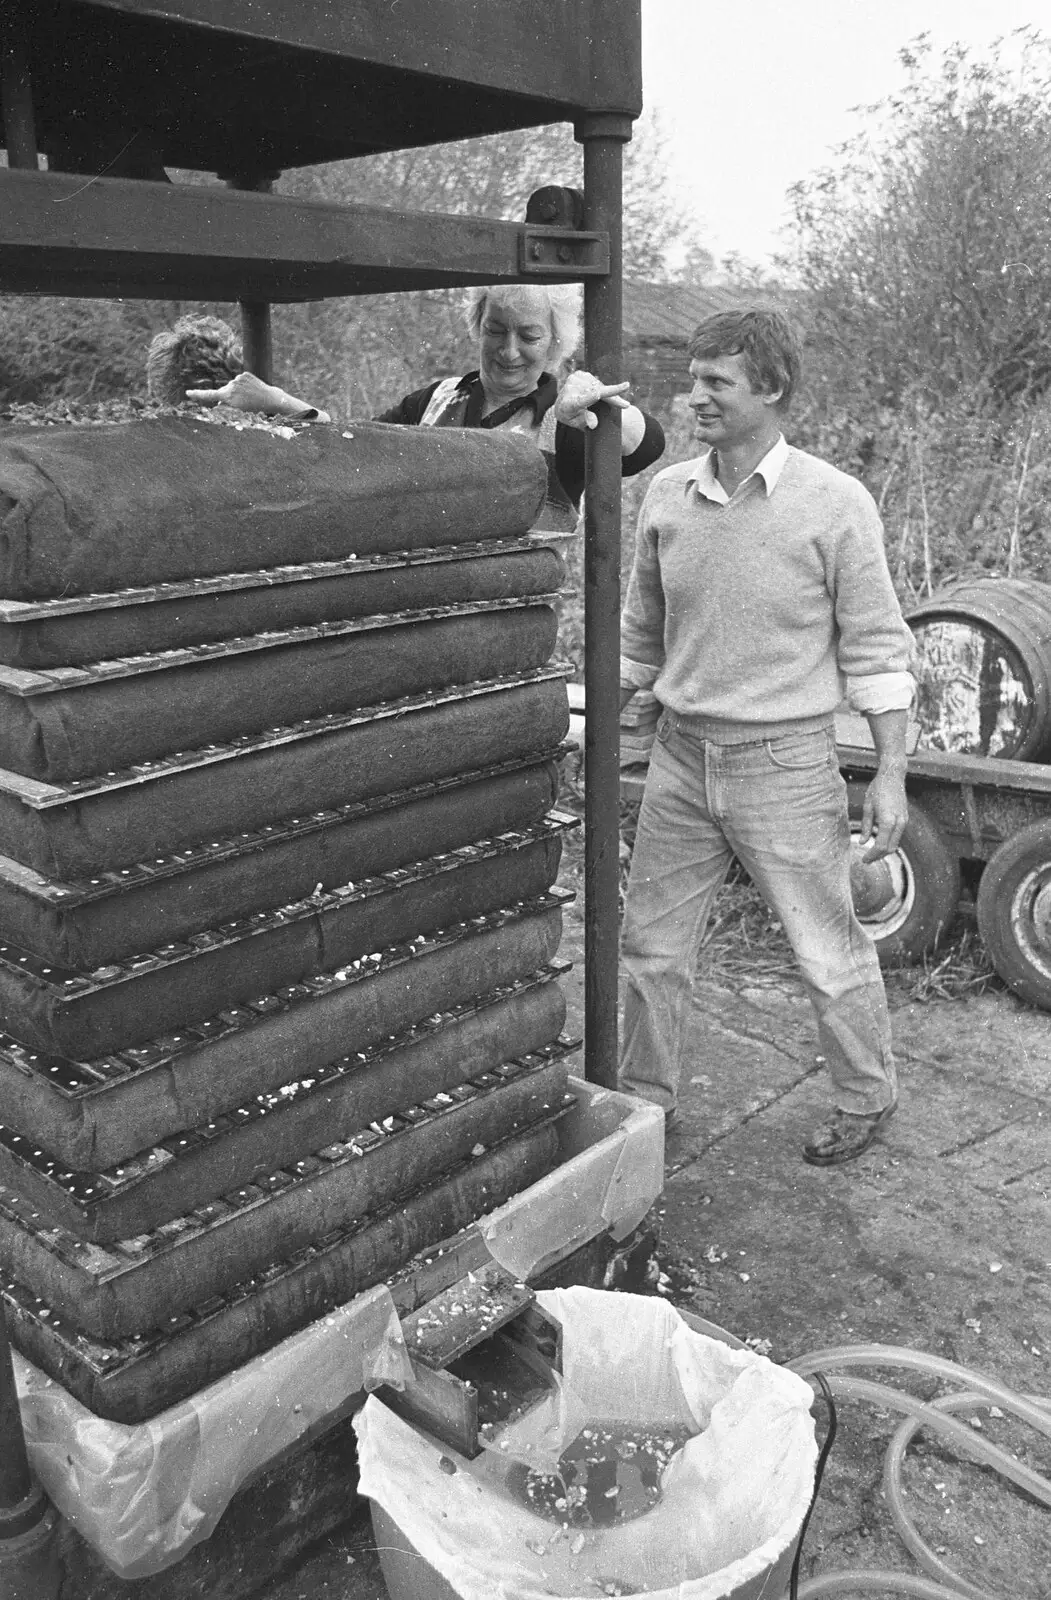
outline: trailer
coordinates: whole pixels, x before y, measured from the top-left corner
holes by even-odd
[[[884,960],[920,960],[932,953],[956,917],[963,880],[974,890],[978,929],[993,966],[1006,984],[1028,1002],[1051,1011],[1051,766],[916,748],[910,753],[907,782],[910,818],[900,844],[890,861],[892,892],[879,911],[861,916]],[[852,822],[859,831],[864,790],[877,764],[872,749],[839,739],[839,767],[848,784]]]

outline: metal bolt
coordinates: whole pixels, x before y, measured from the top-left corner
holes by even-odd
[[[543,253],[542,245],[538,242],[534,242],[531,247],[530,253],[533,260],[541,260]]]
[[[572,258],[572,249],[568,244],[564,243],[558,246],[557,254],[559,261],[563,263],[569,263]]]

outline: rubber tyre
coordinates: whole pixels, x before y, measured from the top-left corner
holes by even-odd
[[[977,899],[977,920],[981,937],[997,973],[1012,990],[1031,1003],[1051,1012],[1051,820],[1042,820],[1022,828],[1000,846],[985,867],[980,880]]]
[[[896,854],[903,886],[897,906],[875,918],[860,920],[876,944],[881,963],[894,964],[903,961],[916,962],[934,951],[956,918],[961,889],[960,864],[941,828],[917,802],[909,800],[909,818]],[[860,829],[867,783],[849,782],[848,787],[849,814],[853,828]]]

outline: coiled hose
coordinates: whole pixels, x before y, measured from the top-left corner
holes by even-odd
[[[873,1344],[825,1348],[787,1363],[788,1369],[805,1378],[823,1375],[833,1396],[863,1400],[905,1416],[890,1442],[884,1461],[883,1485],[895,1530],[928,1578],[890,1570],[847,1571],[814,1577],[798,1587],[798,1600],[815,1600],[818,1596],[851,1595],[861,1590],[913,1596],[920,1600],[996,1600],[985,1585],[980,1588],[949,1568],[923,1540],[905,1508],[900,1471],[908,1444],[921,1429],[929,1429],[965,1448],[967,1453],[993,1469],[1051,1509],[1051,1481],[981,1437],[951,1414],[996,1406],[1051,1438],[1051,1399],[1020,1394],[970,1368],[905,1347]],[[838,1373],[833,1368],[899,1367],[964,1387],[927,1403],[884,1383]]]

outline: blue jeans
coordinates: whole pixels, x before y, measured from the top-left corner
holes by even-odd
[[[845,785],[838,770],[833,731],[793,732],[751,743],[719,745],[691,734],[688,720],[664,712],[652,751],[631,865],[622,939],[624,1011],[619,1073],[621,1087],[671,1109],[676,1103],[684,1037],[701,942],[715,896],[735,855],[780,921],[793,949],[816,1016],[820,1047],[832,1077],[837,1107],[852,1113],[874,1113],[894,1102],[897,1090],[886,998],[874,944],[854,916],[849,883],[849,825]]]

